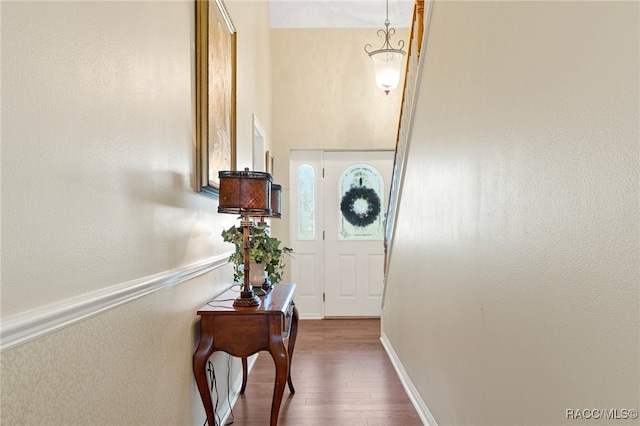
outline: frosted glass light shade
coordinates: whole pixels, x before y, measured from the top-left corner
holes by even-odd
[[[401,67],[405,53],[404,51],[393,49],[384,49],[369,53],[374,63],[376,82],[379,88],[383,90],[387,94],[392,91],[398,86],[400,78]]]

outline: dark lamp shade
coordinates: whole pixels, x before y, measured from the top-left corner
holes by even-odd
[[[268,216],[272,214],[271,205],[271,195],[272,177],[269,173],[250,171],[247,168],[243,171],[219,171],[220,188],[219,189],[219,202],[218,213],[240,214],[244,214],[252,216]]]
[[[271,189],[271,206],[272,212],[271,217],[276,218],[281,218],[281,204],[282,186],[277,184],[272,184]]]

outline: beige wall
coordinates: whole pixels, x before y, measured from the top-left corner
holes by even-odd
[[[194,3],[186,0],[163,2],[2,2],[2,321],[24,318],[72,301],[91,302],[92,297],[164,274],[172,274],[231,251],[222,241],[219,233],[236,219],[230,215],[216,215],[217,201],[193,191],[194,56]],[[227,265],[174,287],[167,288],[2,353],[2,410],[0,424],[105,424],[203,424],[204,413],[192,380],[191,359],[197,334],[195,310],[228,285],[233,271]],[[238,32],[238,164],[251,160],[251,113],[257,113],[266,132],[271,130],[270,72],[268,6],[263,2],[226,1]],[[226,357],[217,357],[220,377],[226,377]]]
[[[289,152],[293,149],[345,150],[372,149],[394,149],[402,94],[402,81],[397,90],[387,95],[376,87],[372,61],[363,49],[366,44],[372,44],[376,50],[381,45],[375,29],[276,29],[272,30],[273,96],[273,131],[275,162],[275,181],[283,185],[283,218],[273,223],[274,232],[287,243],[289,242],[289,172]],[[398,28],[394,41],[407,38],[408,29]]]
[[[250,1],[244,0],[224,0],[238,29],[237,40],[238,44],[237,55],[237,139],[238,143],[237,158],[237,167],[240,171],[246,167],[252,168],[253,114],[255,114],[265,134],[265,150],[270,150],[273,143],[272,132],[271,63],[271,36],[269,20],[268,2],[261,0]]]
[[[439,425],[509,425],[608,424],[612,421],[566,420],[566,409],[639,409],[639,211],[638,207],[639,15],[638,2],[435,2],[425,59],[388,277],[383,330],[424,403]],[[615,420],[615,424],[637,424],[637,420]]]

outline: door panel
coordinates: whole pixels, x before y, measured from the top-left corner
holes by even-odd
[[[291,246],[294,250],[293,257],[290,262],[293,282],[297,283],[295,301],[302,319],[319,319],[324,318],[324,305],[323,301],[324,283],[324,253],[322,236],[323,226],[322,205],[323,201],[322,188],[322,151],[291,151],[290,158],[290,236]]]
[[[338,254],[337,257],[338,268],[337,273],[338,284],[336,297],[343,299],[354,299],[357,294],[355,284],[357,275],[356,272],[356,256],[351,254]]]
[[[372,297],[381,298],[383,294],[383,280],[380,280],[377,278],[383,276],[384,272],[383,270],[384,254],[378,254],[376,255],[368,255],[368,267],[369,277],[368,281],[369,285],[369,289],[367,295],[368,297]]]
[[[383,264],[384,260],[383,245],[384,224],[383,217],[386,210],[393,159],[393,151],[359,151],[341,152],[325,152],[323,158],[324,176],[324,227],[325,231],[324,252],[325,265],[324,270],[325,316],[365,316],[376,317],[380,316],[383,281]]]

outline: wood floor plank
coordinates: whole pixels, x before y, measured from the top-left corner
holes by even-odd
[[[282,403],[278,426],[416,426],[422,424],[380,342],[380,323],[378,319],[341,319],[337,320],[301,320],[292,365],[292,378],[296,393],[290,394],[287,387]],[[268,426],[275,373],[273,361],[267,352],[261,352],[249,377],[245,394],[240,396],[233,409],[233,424],[239,426]]]

